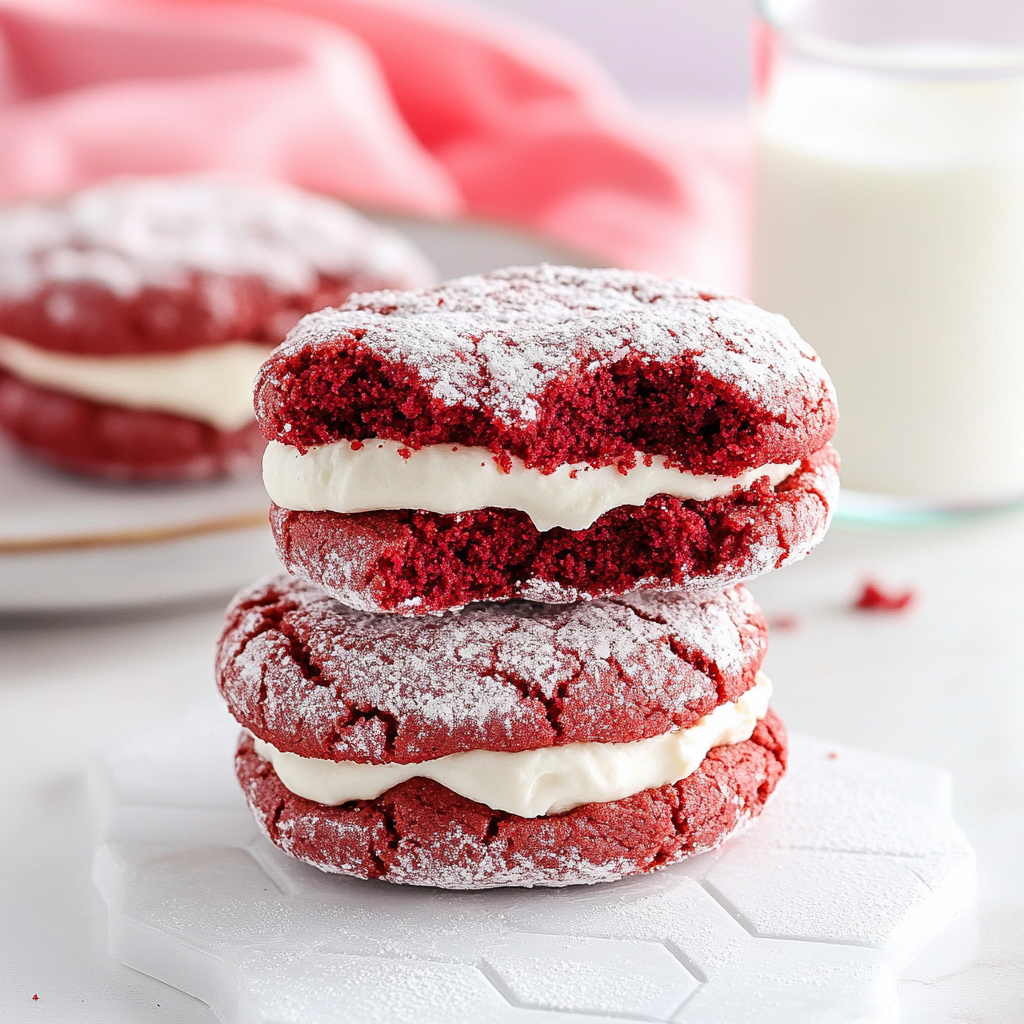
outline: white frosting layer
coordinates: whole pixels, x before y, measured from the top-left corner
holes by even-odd
[[[353,800],[368,800],[413,777],[430,778],[458,794],[494,809],[530,818],[567,811],[585,803],[616,801],[647,789],[677,782],[694,773],[711,748],[749,740],[757,722],[766,714],[773,686],[765,674],[759,672],[754,686],[734,702],[722,704],[688,728],[628,743],[581,743],[517,752],[473,750],[414,764],[373,765],[308,758],[277,750],[273,745],[256,738],[256,751],[272,764],[283,785],[294,794],[329,806]]]
[[[776,486],[800,465],[764,465],[734,477],[694,474],[665,466],[665,457],[654,457],[649,467],[641,461],[625,474],[613,465],[595,468],[586,464],[562,465],[548,475],[512,456],[510,472],[502,471],[489,449],[438,444],[413,450],[397,442],[370,438],[354,451],[351,442],[341,441],[300,452],[292,446],[271,441],[262,460],[264,480],[269,496],[279,507],[299,511],[329,511],[351,513],[386,509],[419,509],[446,515],[483,508],[509,508],[526,512],[540,532],[559,527],[571,530],[587,530],[602,514],[622,505],[640,506],[656,494],[667,494],[682,499],[704,500],[729,495],[735,487],[747,488],[764,475]]]
[[[173,353],[129,356],[72,355],[38,348],[18,339],[0,336],[0,366],[32,384],[111,405],[166,412],[201,421],[225,431],[240,429],[253,419],[252,384],[259,368],[273,349],[269,346],[243,341]]]

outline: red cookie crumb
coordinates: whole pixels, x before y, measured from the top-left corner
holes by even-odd
[[[587,531],[537,530],[525,513],[503,509],[484,509],[451,516],[419,511],[384,511],[349,514],[288,511],[273,505],[270,515],[279,557],[288,570],[352,606],[369,611],[419,615],[458,608],[474,601],[520,598],[559,604],[637,590],[705,589],[750,579],[803,558],[825,535],[838,487],[838,457],[830,445],[806,459],[795,473],[774,489],[764,480],[735,495],[703,502],[685,501],[663,495],[653,497],[642,506],[621,506],[601,516]]]
[[[271,765],[255,753],[251,737],[244,733],[236,757],[236,772],[248,803],[265,835],[285,852],[324,871],[409,884],[465,890],[503,886],[561,886],[602,882],[659,869],[688,856],[714,849],[760,814],[786,769],[787,735],[780,718],[771,710],[747,741],[711,749],[696,772],[678,783],[644,791],[622,800],[584,805],[562,814],[530,819],[491,809],[458,795],[430,780],[412,779],[371,800],[327,807],[294,795],[282,785]]]
[[[916,592],[912,589],[901,591],[886,591],[873,581],[868,581],[863,586],[861,591],[854,604],[855,609],[888,612],[897,612],[907,610],[916,601]]]

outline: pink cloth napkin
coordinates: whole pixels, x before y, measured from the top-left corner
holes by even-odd
[[[614,264],[684,274],[730,288],[744,285],[748,159],[743,126],[726,122],[654,120],[631,109],[601,68],[575,47],[541,30],[470,9],[416,0],[253,0],[245,5],[212,0],[0,0],[0,201],[59,193],[113,174],[222,169],[280,178],[363,205],[439,217],[470,216],[517,223]]]

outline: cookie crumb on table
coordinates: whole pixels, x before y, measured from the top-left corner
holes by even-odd
[[[897,612],[909,609],[916,602],[916,593],[912,588],[903,591],[885,590],[872,580],[864,583],[859,595],[854,603],[855,608],[861,610],[889,612]]]

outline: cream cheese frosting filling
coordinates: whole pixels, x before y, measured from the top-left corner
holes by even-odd
[[[471,750],[419,763],[377,765],[309,758],[280,750],[256,737],[255,750],[271,764],[283,785],[294,794],[324,805],[338,805],[354,800],[370,800],[406,780],[417,777],[432,779],[458,794],[492,808],[528,818],[564,812],[583,804],[618,800],[648,789],[678,782],[694,772],[712,747],[734,744],[750,738],[757,722],[765,716],[773,688],[769,678],[759,671],[754,686],[735,701],[721,704],[690,727],[646,739],[622,743],[584,742],[517,752]]]
[[[103,403],[135,409],[160,411],[194,419],[226,431],[240,429],[254,418],[252,392],[254,378],[273,347],[246,341],[236,341],[217,346],[196,348],[181,352],[126,356],[75,355],[42,349],[15,338],[0,336],[0,366],[32,384]]]
[[[736,477],[694,474],[667,466],[665,456],[654,456],[649,467],[640,453],[635,466],[624,473],[614,465],[594,467],[584,463],[561,465],[552,474],[528,467],[514,455],[508,472],[499,467],[491,451],[481,447],[430,445],[414,450],[393,440],[367,439],[354,447],[351,441],[338,441],[301,452],[297,448],[272,440],[263,459],[264,484],[272,500],[280,507],[296,511],[327,511],[351,513],[381,510],[416,509],[442,514],[454,514],[484,508],[508,508],[526,512],[539,532],[558,527],[576,531],[587,529],[603,514],[622,505],[640,506],[656,494],[667,494],[683,500],[707,500],[730,495],[735,488],[745,489],[765,475],[775,487],[791,474],[800,464],[771,464],[751,469]]]

